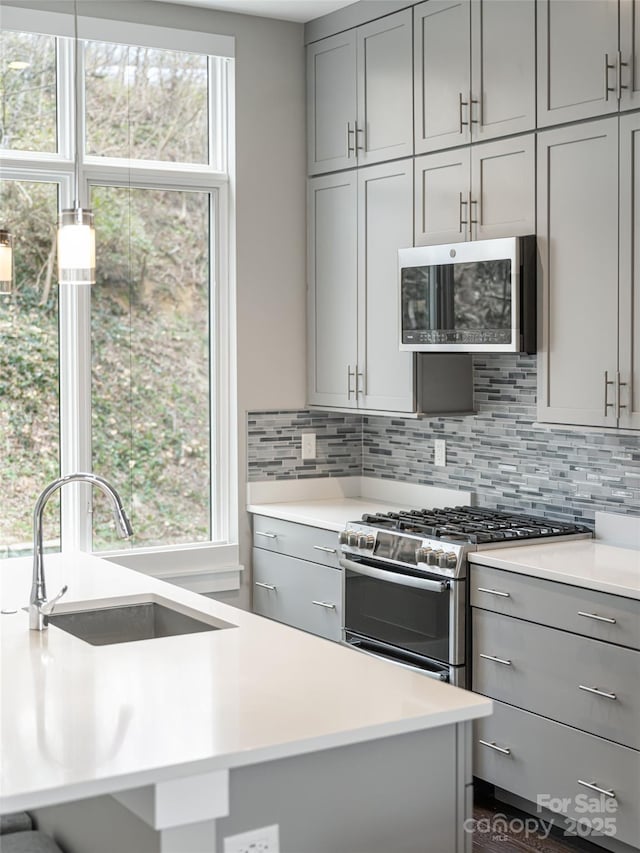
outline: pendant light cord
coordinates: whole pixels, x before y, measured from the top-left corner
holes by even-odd
[[[74,205],[76,209],[81,208],[79,187],[80,183],[80,151],[81,137],[79,123],[79,93],[80,89],[79,60],[78,23],[77,0],[74,0],[74,92],[74,112],[75,134],[75,173],[74,192],[75,196]]]

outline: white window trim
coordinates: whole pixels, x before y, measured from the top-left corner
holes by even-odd
[[[221,148],[229,150],[227,173],[217,172],[207,165],[133,161],[119,158],[83,157],[80,176],[81,196],[86,200],[91,186],[102,185],[210,192],[212,199],[210,297],[211,360],[216,369],[211,371],[211,428],[216,440],[211,445],[211,530],[219,532],[216,541],[131,550],[95,552],[101,556],[147,573],[172,578],[197,576],[198,591],[202,591],[203,577],[214,574],[219,576],[214,589],[239,589],[241,567],[238,563],[237,458],[235,358],[235,232],[229,178],[233,157],[227,138],[219,141],[217,150],[210,130],[209,148],[211,162],[221,163]],[[61,473],[91,469],[91,385],[90,292],[88,288],[60,288],[60,347]],[[235,38],[85,17],[78,17],[78,35],[81,40],[108,41],[225,57],[234,56]],[[7,178],[58,183],[61,207],[73,204],[73,109],[58,111],[58,153],[0,151],[2,174]],[[62,492],[62,550],[91,550],[91,497],[85,484],[73,484]],[[73,15],[7,7],[2,10],[2,28],[73,38]],[[210,61],[209,107],[222,105],[221,126],[232,132],[234,68],[225,62],[222,73],[213,75]],[[73,96],[73,62],[72,41],[60,41],[57,64],[58,83],[70,104]],[[79,116],[84,117],[84,94],[82,90]],[[219,97],[226,90],[229,99]]]

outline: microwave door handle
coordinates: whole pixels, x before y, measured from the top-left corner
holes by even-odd
[[[449,589],[449,585],[447,581],[438,581],[430,579],[410,576],[373,567],[344,558],[340,558],[339,563],[343,568],[368,577],[402,586],[415,588],[437,593],[443,593]]]

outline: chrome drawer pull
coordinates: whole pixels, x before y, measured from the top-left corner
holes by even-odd
[[[600,787],[594,783],[590,783],[579,779],[577,783],[598,793],[602,794],[610,798],[615,799],[615,792],[611,790],[607,790]]]
[[[513,661],[504,659],[494,656],[481,653],[479,657],[504,665],[511,666]]]
[[[616,624],[616,619],[614,618],[604,617],[593,613],[578,611],[578,615],[589,618],[602,622],[610,624]]]
[[[617,698],[616,694],[600,690],[598,688],[581,685],[579,685],[579,689],[599,696],[613,700],[616,700]]]
[[[269,539],[275,539],[277,538],[277,534],[267,532],[257,531],[256,530],[256,535],[262,536]]]
[[[321,551],[326,553],[333,554],[337,554],[337,549],[324,546],[313,545],[313,549]]]
[[[510,593],[496,590],[488,588],[477,588],[477,591],[506,598],[510,597]]]
[[[269,584],[261,582],[255,582],[255,586],[267,589],[272,591],[276,591],[276,586],[274,585]]]
[[[492,749],[502,754],[507,755],[511,755],[511,750],[508,748],[504,748],[497,746],[495,742],[489,742],[479,739],[479,743],[482,745]]]
[[[312,604],[328,609],[335,610],[337,606],[333,603],[324,602],[322,601],[312,600]]]

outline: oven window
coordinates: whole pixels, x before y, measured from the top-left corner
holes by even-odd
[[[449,606],[451,593],[447,591],[440,593],[407,587],[368,577],[345,569],[345,626],[347,630],[419,655],[444,662],[449,661]]]
[[[403,338],[404,343],[414,342],[416,333],[420,334],[419,340],[423,343],[440,343],[457,340],[455,333],[463,334],[462,340],[469,340],[464,334],[476,332],[492,333],[492,343],[510,343],[512,307],[511,259],[496,260],[403,268],[401,273]]]

